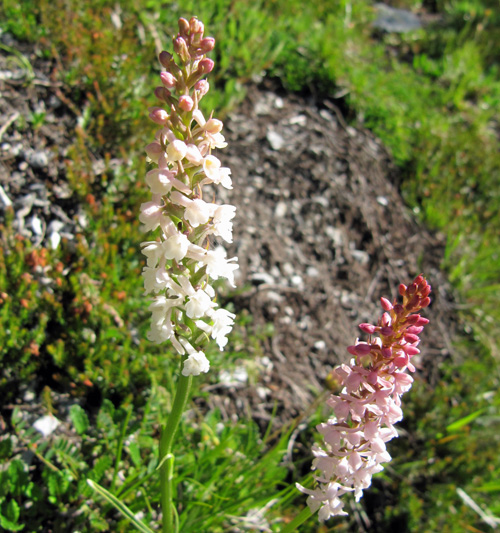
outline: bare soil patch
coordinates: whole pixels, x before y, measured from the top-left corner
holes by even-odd
[[[264,356],[260,358],[262,375],[259,387],[239,386],[227,389],[211,396],[210,403],[234,415],[243,408],[264,422],[268,420],[275,401],[279,402],[278,421],[283,422],[301,413],[324,387],[324,380],[335,365],[350,359],[345,346],[354,343],[360,322],[376,322],[381,313],[380,296],[396,298],[399,282],[410,283],[416,274],[424,273],[433,286],[433,303],[427,314],[431,321],[423,336],[422,353],[417,363],[420,376],[432,383],[439,375],[439,366],[449,354],[454,322],[451,290],[440,268],[445,240],[419,224],[402,199],[396,185],[398,174],[386,149],[371,133],[348,126],[338,108],[330,101],[279,93],[273,85],[250,88],[247,100],[224,124],[229,146],[219,154],[233,172],[234,189],[227,194],[227,201],[238,206],[233,250],[241,265],[240,282],[248,287],[234,299],[238,313],[247,310],[254,319],[253,325],[262,329],[271,322],[275,333],[264,341]]]

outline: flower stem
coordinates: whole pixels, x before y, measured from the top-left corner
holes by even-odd
[[[312,512],[307,505],[297,516],[282,529],[280,533],[291,533],[297,530],[298,527],[303,524],[306,520],[312,516]]]
[[[173,489],[172,485],[174,465],[174,456],[171,452],[174,437],[187,402],[192,381],[192,376],[184,376],[181,374],[178,381],[174,402],[166,424],[162,426],[159,449],[160,473],[161,505],[163,518],[162,533],[174,533],[173,518],[174,513],[173,504]]]

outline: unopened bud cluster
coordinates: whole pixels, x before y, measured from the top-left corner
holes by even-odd
[[[231,190],[230,170],[221,166],[221,161],[211,154],[213,148],[222,148],[227,145],[221,132],[222,122],[213,118],[205,119],[199,108],[199,102],[209,89],[209,84],[203,77],[213,69],[213,61],[205,56],[214,48],[214,38],[203,37],[204,27],[198,19],[179,19],[179,33],[172,41],[177,60],[168,52],[161,52],[159,60],[166,70],[160,74],[162,86],[156,88],[155,94],[163,106],[150,109],[150,118],[161,127],[156,133],[154,141],[146,147],[146,153],[155,166],[146,175],[146,182],[152,194],[152,200],[141,205],[140,219],[143,231],[158,231],[160,237],[142,243],[142,252],[147,258],[147,265],[143,270],[145,294],[156,294],[151,304],[152,322],[147,338],[156,343],[170,341],[176,350],[185,357],[182,373],[186,375],[196,375],[209,370],[209,361],[199,348],[210,335],[222,350],[234,322],[235,315],[217,306],[211,280],[226,278],[234,286],[234,271],[238,268],[236,256],[228,260],[224,248],[209,249],[209,238],[213,236],[232,243],[232,222],[236,207],[208,202],[203,199],[202,188],[207,185],[220,185]]]
[[[349,353],[354,356],[349,365],[339,365],[334,372],[344,388],[339,395],[332,395],[326,402],[333,409],[334,417],[327,422],[316,426],[324,441],[323,447],[316,445],[312,448],[314,458],[312,466],[318,487],[313,490],[297,485],[300,490],[308,495],[308,504],[313,512],[319,509],[319,520],[325,520],[334,515],[346,515],[340,496],[353,491],[357,502],[361,497],[363,490],[370,486],[372,475],[384,469],[382,464],[391,460],[385,443],[398,435],[393,425],[402,419],[401,395],[410,389],[413,379],[405,370],[416,371],[410,359],[418,353],[419,335],[429,320],[416,313],[430,304],[431,287],[422,276],[418,276],[410,286],[400,285],[399,292],[403,299],[402,305],[381,297],[381,304],[384,312],[377,325],[360,324],[360,329],[370,335],[369,340],[348,347]]]

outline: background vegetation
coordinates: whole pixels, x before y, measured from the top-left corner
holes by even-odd
[[[246,83],[264,76],[276,78],[289,91],[311,92],[334,98],[352,124],[371,128],[387,145],[402,173],[401,190],[416,214],[447,237],[444,265],[461,301],[464,338],[455,339],[456,355],[443,369],[441,383],[434,391],[418,382],[407,401],[405,428],[413,438],[392,445],[394,460],[363,502],[381,531],[486,531],[492,528],[460,498],[461,489],[483,508],[499,516],[500,464],[498,457],[500,324],[500,174],[498,109],[500,101],[500,10],[496,0],[399,1],[392,4],[436,15],[425,28],[406,34],[386,34],[373,30],[374,12],[372,2],[339,0],[256,0],[218,0],[171,3],[93,0],[4,0],[0,13],[0,29],[19,40],[35,43],[39,54],[54,61],[54,74],[79,120],[67,160],[68,183],[87,209],[89,224],[73,250],[64,244],[56,251],[32,249],[30,243],[15,236],[8,213],[1,233],[0,262],[0,390],[8,431],[0,441],[0,527],[8,531],[107,531],[125,531],[127,527],[104,505],[91,503],[85,477],[101,482],[151,519],[156,501],[152,473],[156,465],[154,435],[159,407],[170,401],[173,378],[163,350],[142,342],[148,319],[142,296],[136,208],[148,194],[133,177],[144,173],[142,148],[153,130],[144,117],[157,71],[155,46],[168,46],[179,16],[198,16],[217,40],[215,88],[205,106],[226,112],[243,100]],[[259,509],[282,489],[283,500],[270,507],[269,517],[293,517],[304,501],[288,488],[295,474],[277,463],[286,450],[288,427],[281,436],[261,435],[250,421],[223,427],[219,412],[202,417],[194,406],[182,430],[185,448],[179,452],[183,489],[190,520],[181,531],[199,531],[202,516],[204,531],[223,531],[251,509]],[[69,395],[76,403],[71,410],[72,428],[49,445],[41,440],[13,404],[30,389],[50,413],[54,396]],[[96,179],[91,168],[95,153],[106,160],[105,174]],[[46,266],[54,290],[48,291],[32,273]],[[358,526],[337,520],[320,530],[345,531]],[[28,470],[25,447],[36,457]],[[304,531],[319,531],[315,518]],[[230,360],[241,356],[234,341]],[[22,61],[15,49],[2,49]],[[116,156],[122,161],[118,167],[109,163]],[[141,483],[150,489],[137,495]],[[250,349],[258,351],[258,335]]]

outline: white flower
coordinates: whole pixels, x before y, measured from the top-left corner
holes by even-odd
[[[210,366],[210,364],[204,353],[201,351],[191,353],[185,361],[183,366],[182,375],[187,376],[191,375],[196,376],[200,375],[200,373],[208,373]]]
[[[222,184],[225,188],[232,189],[232,182],[229,176],[231,172],[229,168],[221,167],[221,161],[216,157],[211,155],[207,155],[203,162],[203,169],[206,176],[210,182],[217,184]]]
[[[178,263],[185,257],[188,250],[189,242],[188,238],[183,233],[179,233],[169,237],[165,242],[164,240],[162,247],[163,253],[166,259],[175,259]]]
[[[214,230],[214,234],[223,238],[226,242],[231,243],[232,241],[232,230],[233,228],[231,220],[234,218],[236,209],[234,206],[225,204],[218,207],[215,211],[213,217]]]
[[[314,490],[308,489],[297,483],[296,486],[301,492],[308,494],[307,502],[312,512],[314,512],[321,507],[321,508],[318,514],[319,521],[324,521],[332,516],[339,515],[348,515],[343,509],[343,503],[340,499],[341,496],[350,490],[337,483],[320,484],[320,487]]]
[[[150,188],[152,194],[165,195],[170,191],[172,187],[172,180],[175,176],[175,173],[170,171],[166,169],[153,169],[146,174],[146,182]]]
[[[168,145],[166,150],[167,152],[167,158],[169,162],[175,162],[181,160],[186,156],[187,150],[187,146],[183,141],[176,139]]]
[[[160,324],[164,322],[169,316],[169,312],[174,306],[181,305],[184,299],[183,297],[169,298],[164,297],[166,296],[157,296],[152,302],[149,307],[150,311],[152,312],[153,318],[152,317],[153,322]]]
[[[216,280],[220,277],[226,278],[232,287],[235,287],[234,282],[234,271],[238,269],[237,256],[226,260],[226,251],[221,247],[211,251],[207,251],[203,256],[202,261],[207,267],[207,273],[212,279]]]
[[[215,305],[207,293],[201,289],[198,289],[194,294],[189,296],[189,300],[186,306],[186,313],[188,317],[193,318],[200,318],[206,314],[209,309]]]
[[[157,293],[161,290],[165,289],[169,283],[170,279],[167,273],[164,268],[158,268],[144,267],[143,270],[142,275],[144,279],[145,294],[149,294],[151,292]]]
[[[230,177],[231,171],[230,169],[226,167],[222,167],[220,170],[220,184],[227,189],[232,189],[232,181]]]
[[[207,155],[203,162],[203,169],[207,177],[213,182],[218,183],[219,177],[219,172],[221,164],[220,160],[216,157],[211,155]]]
[[[146,146],[145,150],[147,155],[150,160],[158,164],[158,160],[161,154],[164,153],[164,150],[159,142],[153,142]]]
[[[147,334],[147,339],[152,342],[159,344],[168,340],[172,337],[173,333],[173,328],[172,323],[168,320],[159,326],[153,322],[151,327]]]
[[[200,199],[196,199],[191,201],[185,211],[184,215],[186,219],[193,227],[197,227],[201,224],[205,224],[209,220],[211,213],[210,204],[207,203]]]
[[[176,191],[175,191],[170,194],[170,199],[175,203],[186,208],[184,214],[185,219],[195,228],[201,224],[205,224],[213,214],[217,204],[208,203],[199,198],[193,200]]]
[[[227,144],[224,137],[221,133],[217,133],[213,134],[206,131],[204,140],[200,142],[199,148],[202,153],[207,152],[214,148],[226,148]]]
[[[214,323],[212,327],[211,335],[218,345],[221,351],[227,343],[228,341],[226,337],[231,332],[234,321],[236,315],[224,309],[217,309],[209,313],[210,318],[212,319]]]
[[[160,224],[162,216],[162,211],[164,207],[163,203],[161,201],[161,197],[154,197],[152,201],[141,204],[140,208],[141,212],[139,216],[139,220],[144,225],[140,228],[143,232],[155,230]]]
[[[225,141],[225,137],[220,133],[217,133],[210,135],[209,138],[211,141],[211,148],[217,148],[221,149],[226,147],[228,145]]]
[[[152,268],[156,267],[161,256],[163,251],[162,247],[162,243],[157,241],[150,241],[141,243],[142,248],[141,251],[147,258],[147,266]]]
[[[203,157],[200,151],[197,146],[193,144],[189,144],[188,146],[187,144],[187,151],[185,156],[188,161],[194,165],[201,165],[203,162]]]
[[[225,277],[234,287],[234,272],[238,267],[236,257],[228,259],[224,248],[210,250],[208,238],[212,235],[232,243],[233,220],[236,207],[206,202],[202,198],[203,186],[207,184],[221,185],[226,188],[233,188],[229,168],[222,167],[219,159],[211,155],[211,149],[226,147],[226,142],[222,134],[223,122],[210,117],[207,121],[197,106],[209,87],[205,79],[198,81],[193,88],[186,85],[187,80],[182,80],[167,70],[162,76],[162,84],[173,90],[180,102],[166,110],[156,107],[150,109],[150,118],[159,125],[154,141],[146,147],[147,156],[156,166],[146,174],[145,180],[152,194],[152,201],[142,204],[139,218],[144,231],[157,230],[161,238],[141,243],[142,252],[146,257],[146,264],[142,272],[145,294],[156,294],[150,306],[151,326],[147,336],[150,341],[157,343],[168,341],[177,352],[187,358],[182,371],[183,375],[196,375],[208,371],[210,364],[201,349],[202,343],[212,336],[221,350],[227,343],[227,336],[233,326],[235,315],[217,308],[214,289],[207,280]],[[192,325],[191,318],[199,328],[194,332],[182,326],[182,320]],[[168,93],[162,88],[157,94],[166,97]],[[187,69],[196,69],[198,58]],[[193,337],[192,346],[186,336]]]

